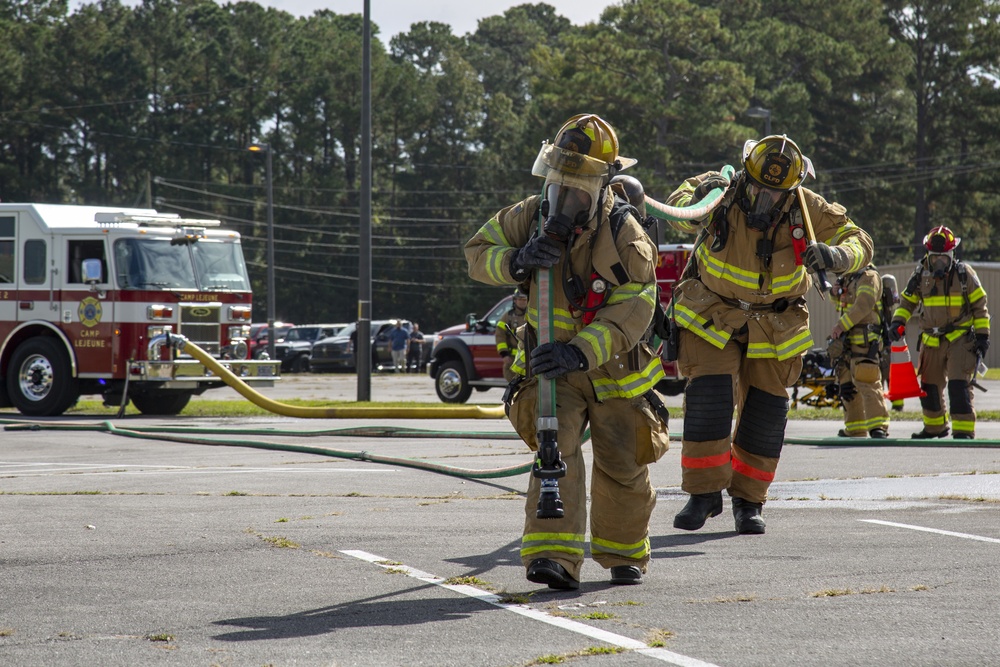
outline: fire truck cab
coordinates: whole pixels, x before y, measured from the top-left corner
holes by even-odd
[[[147,209],[65,205],[0,203],[0,407],[13,407],[28,416],[60,416],[83,395],[101,394],[106,405],[121,405],[127,398],[145,415],[170,415],[180,413],[192,396],[225,383],[196,360],[165,343],[165,331],[181,335],[218,358],[230,370],[252,385],[273,387],[279,361],[250,360],[246,343],[252,315],[251,289],[238,233],[219,229],[220,221],[184,218]]]
[[[693,244],[659,244],[658,249],[658,259],[655,271],[660,301],[664,309],[669,313],[669,306],[673,291],[674,285],[678,282],[693,249]],[[665,395],[678,395],[683,392],[686,385],[686,379],[681,375],[676,362],[663,359],[662,363],[666,379],[657,384],[656,390]],[[659,353],[663,354],[662,345]]]

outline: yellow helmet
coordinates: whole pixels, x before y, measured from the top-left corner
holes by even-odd
[[[791,190],[799,186],[808,174],[814,176],[811,160],[805,157],[797,145],[785,135],[771,135],[758,141],[750,140],[745,143],[743,150],[743,166],[746,174],[756,184],[774,190]]]
[[[622,170],[636,162],[629,158],[619,158],[619,144],[616,132],[605,120],[594,114],[577,114],[564,123],[557,133],[554,143],[557,147],[588,155],[611,165],[615,165],[616,161],[621,161],[621,165],[616,165],[618,170]]]
[[[595,215],[601,194],[614,175],[635,164],[636,160],[619,155],[619,145],[616,133],[610,124],[595,114],[577,114],[564,123],[556,134],[554,143],[543,143],[532,168],[532,174],[545,179],[544,198],[549,203],[550,216],[564,216],[579,225]]]

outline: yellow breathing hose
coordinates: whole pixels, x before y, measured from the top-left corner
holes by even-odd
[[[177,333],[162,334],[179,350],[185,351],[215,374],[227,384],[256,405],[270,412],[284,416],[300,418],[371,418],[394,419],[496,419],[505,418],[504,406],[448,406],[438,405],[423,407],[311,407],[290,405],[273,400],[257,392],[203,349]]]

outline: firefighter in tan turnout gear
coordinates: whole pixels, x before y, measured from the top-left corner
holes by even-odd
[[[858,437],[887,438],[889,415],[883,392],[881,366],[883,351],[881,304],[883,287],[881,274],[870,264],[861,271],[846,273],[838,277],[830,292],[838,310],[839,318],[830,335],[829,354],[831,363],[836,371],[840,397],[845,408],[845,428],[838,432],[839,437]]]
[[[923,430],[913,434],[912,438],[944,438],[950,433],[944,406],[944,391],[946,382],[954,439],[971,439],[975,438],[975,414],[972,383],[978,364],[986,354],[990,343],[990,318],[987,307],[987,296],[974,269],[953,256],[961,240],[947,227],[937,226],[924,237],[926,252],[901,295],[900,303],[893,315],[889,331],[894,342],[903,337],[906,322],[916,313],[920,333],[918,371],[925,396],[920,399],[923,415]]]
[[[545,179],[542,196],[534,196],[499,211],[468,242],[465,249],[471,278],[492,285],[514,285],[530,278],[527,325],[511,368],[523,378],[509,403],[509,419],[530,448],[536,451],[537,375],[555,380],[559,451],[567,472],[558,482],[565,510],[563,518],[536,518],[541,480],[530,477],[520,555],[530,581],[558,589],[578,589],[584,560],[587,528],[587,480],[581,440],[586,428],[590,428],[594,464],[591,478],[590,545],[592,559],[611,572],[612,584],[639,584],[650,557],[649,522],[656,498],[647,467],[667,450],[666,411],[651,389],[663,375],[661,363],[644,340],[656,306],[655,264],[658,251],[639,223],[620,186],[608,184],[613,176],[636,161],[619,155],[616,131],[597,115],[583,114],[572,117],[557,131],[554,143],[543,143],[531,173]],[[537,271],[553,268],[553,342],[536,346],[539,317]],[[541,218],[545,233],[536,233]]]
[[[805,297],[811,283],[805,267],[812,271],[853,272],[870,263],[873,251],[871,238],[848,218],[844,207],[800,186],[813,167],[795,143],[784,136],[770,136],[744,144],[741,170],[729,185],[721,204],[702,220],[669,223],[679,230],[699,233],[692,259],[677,287],[673,316],[679,331],[678,367],[687,378],[682,457],[682,487],[691,497],[674,519],[674,527],[695,531],[723,511],[722,489],[729,490],[738,534],[763,534],[766,528],[761,512],[780,457],[788,410],[787,387],[793,385],[801,372],[803,354],[813,346]],[[727,187],[727,179],[715,171],[687,179],[667,200],[668,205],[686,206],[705,197],[714,187]],[[809,244],[809,227],[814,228],[816,243]],[[737,408],[735,434],[732,430],[733,405]],[[809,218],[804,218],[800,202],[805,201]]]
[[[514,291],[511,308],[497,324],[495,335],[497,351],[503,362],[503,376],[509,383],[516,375],[511,368],[518,345],[517,340],[517,331],[524,324],[527,306],[527,294],[518,286]]]

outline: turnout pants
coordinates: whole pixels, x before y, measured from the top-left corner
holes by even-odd
[[[856,371],[859,364],[878,365],[867,360],[867,348],[852,345],[849,364],[839,366],[837,374],[838,383],[843,387],[853,385],[856,391],[848,400],[844,400],[845,414],[845,432],[851,437],[866,437],[870,431],[877,428],[888,431],[889,421],[889,414],[883,392],[881,377],[877,381],[863,382],[858,380]]]
[[[964,336],[951,343],[945,337],[939,337],[939,345],[934,347],[923,345],[920,350],[917,371],[921,381],[921,389],[928,393],[920,399],[925,430],[931,434],[943,432],[949,423],[944,405],[944,394],[946,386],[953,432],[975,435],[976,414],[974,409],[972,381],[976,370],[977,358],[969,338]]]
[[[630,400],[612,399],[598,403],[590,380],[585,373],[576,372],[555,380],[558,424],[558,449],[567,469],[566,475],[558,480],[565,516],[560,519],[536,519],[540,479],[530,476],[525,509],[525,522],[520,554],[525,568],[536,558],[548,558],[562,565],[574,579],[579,580],[585,555],[587,520],[588,516],[586,466],[581,444],[589,421],[593,454],[590,509],[591,557],[605,569],[620,565],[636,565],[645,573],[650,556],[648,528],[656,497],[646,464],[658,456],[650,453],[651,435],[658,424],[664,436],[666,427],[654,416]],[[537,410],[537,381],[533,379],[523,384],[510,410],[510,420],[529,446],[536,450],[535,417]]]
[[[687,330],[681,329],[678,364],[681,371],[687,378],[682,455],[682,489],[689,494],[703,494],[727,489],[730,496],[758,503],[765,502],[769,486],[774,478],[783,442],[788,406],[787,388],[796,382],[802,367],[801,355],[782,361],[775,358],[747,358],[746,353],[746,334],[735,334],[721,350]],[[736,409],[735,438],[732,427],[734,405]]]

